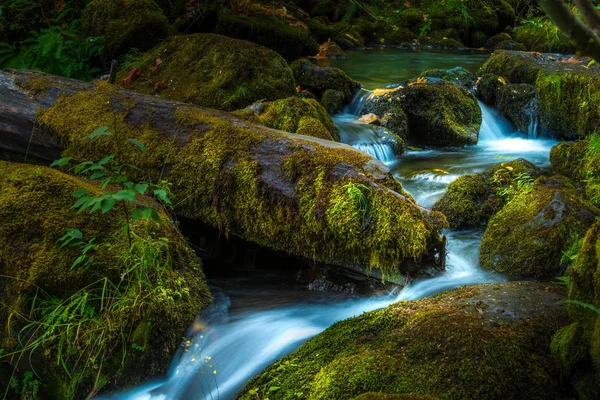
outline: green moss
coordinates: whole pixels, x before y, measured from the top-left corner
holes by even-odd
[[[482,268],[514,276],[555,276],[560,274],[561,268],[559,263],[563,251],[567,249],[577,237],[581,237],[592,223],[599,211],[579,198],[578,194],[570,181],[564,177],[557,176],[550,178],[539,178],[534,184],[531,190],[518,195],[490,220],[481,243],[480,260]]]
[[[491,105],[495,107],[497,103],[498,99],[498,93],[499,89],[503,84],[499,81],[500,77],[494,74],[484,74],[477,86],[477,94],[480,99],[485,103]]]
[[[503,50],[496,50],[482,67],[480,74],[482,75],[489,74],[501,76],[512,83],[518,83],[535,84],[539,73],[543,70],[543,66],[535,60],[535,56],[531,54],[515,52]]]
[[[274,100],[295,94],[295,83],[291,72],[284,59],[271,50],[243,41],[212,34],[196,34],[169,38],[159,46],[143,55],[139,61],[140,66],[147,74],[137,79],[126,88],[148,94],[154,94],[167,99],[182,101],[213,108],[225,110],[233,110],[243,108],[260,99]],[[156,66],[156,59],[162,60],[157,72],[150,72],[151,68]],[[119,73],[119,79],[125,77],[130,71],[124,70]],[[162,86],[156,88],[156,82],[164,82]]]
[[[455,84],[464,88],[468,90],[474,87],[476,83],[477,79],[472,73],[461,67],[456,67],[458,68],[448,69],[449,70],[439,69],[427,70],[420,75],[420,77],[427,77],[441,79],[451,83]]]
[[[594,132],[600,132],[600,77],[593,73],[578,73],[558,72],[541,75],[538,79],[536,85],[536,90],[538,94],[538,102],[542,118],[542,123],[549,131],[558,133],[565,138],[580,138]]]
[[[382,393],[381,392],[377,393],[369,392],[371,393],[366,393],[354,398],[353,400],[437,400],[437,398],[431,396],[423,395],[401,394],[396,394],[394,395]]]
[[[303,88],[314,93],[321,98],[325,91],[329,89],[336,90],[344,94],[344,102],[347,104],[353,100],[354,96],[361,86],[359,82],[353,80],[341,70],[337,68],[327,67],[319,67],[315,65],[310,61],[306,59],[294,61],[290,66],[297,84]]]
[[[292,399],[297,392],[305,399],[351,399],[364,393],[360,399],[412,398],[364,394],[370,392],[379,392],[389,394],[406,394],[443,399],[557,398],[559,384],[548,362],[548,348],[552,334],[564,324],[565,313],[563,305],[556,303],[563,297],[553,289],[546,293],[546,286],[535,283],[507,283],[458,289],[430,299],[396,303],[383,310],[371,312],[337,323],[302,346],[299,350],[276,362],[248,383],[239,398],[246,400],[255,398]],[[497,307],[510,310],[503,316],[497,313]],[[525,319],[524,308],[529,310]],[[268,390],[276,386],[279,390]]]
[[[557,53],[574,53],[574,47],[560,29],[550,21],[546,19],[542,20],[535,20],[535,19],[515,28],[513,32],[513,36],[516,41],[524,44],[529,51]]]
[[[588,349],[582,337],[583,333],[581,326],[577,323],[574,323],[561,329],[553,337],[550,348],[553,355],[567,372],[571,371],[574,366],[586,357]]]
[[[310,32],[306,29],[301,27],[288,25],[275,16],[271,15],[258,14],[254,15],[250,18],[238,15],[228,8],[223,8],[219,15],[217,25],[212,32],[250,41],[264,46],[276,51],[284,57],[288,59],[294,59],[303,56],[310,56],[318,54],[318,43],[310,36]]]
[[[327,89],[322,95],[321,101],[321,105],[326,109],[329,114],[333,114],[339,111],[342,107],[344,103],[344,94],[338,90]]]
[[[586,178],[586,172],[585,168],[586,160],[587,143],[584,141],[579,141],[577,142],[563,142],[553,147],[550,153],[550,160],[553,170],[557,173],[568,177],[579,183]]]
[[[132,48],[147,50],[166,37],[169,29],[168,20],[153,0],[93,0],[84,9],[81,19],[81,25],[84,33],[89,36],[104,36],[105,51],[106,59],[128,52]]]
[[[113,254],[101,246],[94,256],[97,263],[90,270],[70,267],[81,251],[71,247],[61,248],[58,241],[68,227],[80,229],[86,240],[96,237],[96,243],[112,242],[114,246],[121,246],[124,254],[128,248],[127,240],[118,241],[117,236],[121,232],[118,213],[99,214],[77,213],[71,207],[74,201],[72,194],[75,190],[85,189],[98,196],[102,191],[90,183],[48,168],[1,162],[0,167],[0,214],[2,222],[0,228],[0,294],[4,306],[0,310],[0,319],[5,327],[0,334],[0,346],[8,352],[17,349],[16,337],[26,322],[21,317],[29,314],[33,297],[53,296],[62,301],[105,277],[114,282],[119,282],[120,277]],[[130,332],[141,325],[146,327],[126,339],[124,350],[121,337],[108,336],[105,345],[113,349],[110,360],[105,360],[99,380],[114,388],[133,385],[154,376],[165,373],[185,331],[200,310],[210,302],[210,296],[198,258],[166,214],[160,212],[164,223],[150,227],[161,237],[169,238],[169,254],[163,255],[172,259],[174,268],[164,271],[164,294],[149,300],[140,298],[137,307],[125,302],[117,314],[104,315],[110,325],[109,332]],[[69,355],[62,354],[73,374],[70,378],[57,362],[57,346],[51,346],[36,354],[33,366],[45,385],[45,395],[49,398],[69,399],[82,396],[84,390],[89,390],[98,372],[85,363],[78,363]],[[144,352],[130,350],[132,342],[137,344],[142,339],[145,348]],[[131,226],[134,232],[144,229],[141,222]],[[147,206],[153,204],[147,199],[140,199],[140,204]],[[78,347],[72,350],[83,355],[85,350]],[[121,366],[121,356],[125,357]]]
[[[425,20],[423,11],[415,8],[410,8],[400,12],[398,16],[398,26],[400,27],[409,29],[412,33],[418,34],[423,25],[425,25]]]
[[[82,92],[61,99],[41,116],[40,120],[68,145],[67,154],[79,159],[90,159],[110,152],[110,142],[98,141],[92,146],[83,146],[78,138],[91,133],[99,126],[116,123],[123,136],[140,140],[149,149],[145,155],[128,154],[123,161],[141,167],[135,179],[156,182],[164,178],[173,183],[173,193],[177,203],[176,212],[180,215],[202,221],[228,234],[233,234],[267,247],[320,262],[327,262],[336,265],[362,265],[390,272],[404,261],[425,258],[439,242],[439,231],[444,221],[437,213],[430,214],[417,206],[412,198],[391,190],[402,190],[392,177],[372,167],[373,160],[364,154],[339,145],[325,146],[291,137],[279,132],[247,124],[225,113],[174,103],[164,112],[177,116],[178,124],[170,128],[154,110],[137,106],[135,96],[104,86],[93,91]],[[349,181],[373,187],[367,194],[370,206],[368,224],[351,234],[341,228],[355,223],[353,215],[332,213],[331,207],[346,196],[342,189]]]
[[[515,184],[515,178],[523,174],[532,177],[538,177],[542,172],[527,160],[518,159],[507,163],[499,164],[482,173],[462,176],[451,183],[442,198],[433,206],[433,210],[439,211],[447,217],[450,227],[458,229],[463,228],[470,228],[485,225],[491,217],[501,210],[505,204],[505,199],[500,195],[500,190]]]
[[[259,118],[261,123],[272,128],[324,139],[339,141],[339,136],[338,132],[326,110],[314,99],[303,99],[296,97],[290,97],[285,99],[275,101],[267,104],[265,109]]]

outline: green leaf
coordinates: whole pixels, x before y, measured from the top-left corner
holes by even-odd
[[[101,136],[112,136],[112,132],[108,131],[109,127],[107,126],[102,126],[88,136],[83,137],[79,140],[91,140]]]
[[[142,152],[146,152],[146,148],[144,144],[143,144],[139,141],[135,139],[131,138],[127,139],[129,142],[137,146]]]
[[[80,189],[73,192],[72,196],[76,198],[80,198],[80,197],[85,195],[89,193],[90,192],[86,189]]]
[[[111,210],[114,206],[116,202],[114,198],[109,198],[102,200],[101,205],[102,214],[103,213],[105,213]]]
[[[66,230],[68,235],[73,237],[77,239],[82,239],[83,237],[83,235],[81,231],[77,229],[73,228],[67,228],[67,230]]]
[[[269,393],[274,392],[280,390],[280,387],[278,386],[271,386],[268,391]]]
[[[89,177],[89,180],[93,181],[98,179],[103,178],[107,175],[106,174],[104,171],[98,171],[100,172],[96,172]]]
[[[116,155],[111,154],[105,157],[97,163],[99,164],[97,165],[103,165],[111,161],[115,156]]]
[[[143,215],[143,209],[135,208],[137,209],[133,209],[131,213],[133,222],[137,222]]]
[[[144,195],[149,185],[145,183],[139,183],[141,184],[136,184],[135,187],[136,190],[139,194]]]
[[[166,190],[162,189],[158,189],[154,190],[154,192],[155,197],[156,197],[162,201],[167,204],[171,204],[171,202],[168,197]]]
[[[122,190],[118,192],[116,192],[112,197],[116,200],[125,200],[133,202],[135,201],[135,192],[132,190]]]
[[[152,219],[159,223],[161,222],[160,216],[158,214],[153,208],[145,208],[142,213],[142,217],[147,220]]]
[[[68,164],[72,159],[72,157],[64,157],[54,161],[50,166],[51,168],[56,167],[62,167]]]

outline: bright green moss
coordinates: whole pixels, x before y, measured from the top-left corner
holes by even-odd
[[[551,178],[539,178],[534,184],[531,190],[518,195],[490,220],[481,243],[480,260],[482,268],[514,276],[527,276],[534,277],[559,275],[561,270],[560,261],[563,252],[579,237],[583,236],[599,212],[596,208],[581,200],[571,182],[566,177],[556,176]]]
[[[296,97],[289,97],[289,98],[278,100],[267,104],[265,109],[261,114],[259,118],[261,123],[269,127],[290,132],[331,140],[339,141],[339,134],[328,113],[315,99],[303,99]]]
[[[549,130],[556,133],[565,138],[580,138],[594,132],[600,132],[600,77],[594,74],[560,72],[542,75],[537,79],[536,87],[538,102],[542,117],[541,123]]]
[[[562,367],[569,373],[575,365],[580,362],[587,356],[588,348],[582,336],[584,331],[577,322],[563,328],[556,333],[552,339],[551,345],[550,347],[553,355],[559,362]]]
[[[491,217],[501,210],[505,204],[505,200],[500,194],[502,190],[515,184],[516,178],[524,174],[530,177],[538,177],[542,171],[524,159],[518,159],[510,162],[499,164],[482,173],[462,176],[449,184],[448,188],[440,200],[433,206],[433,210],[439,211],[447,217],[450,227],[458,229],[463,228],[470,228],[485,225]]]
[[[272,50],[244,41],[213,34],[195,34],[191,35],[171,37],[158,46],[141,57],[137,64],[146,72],[126,88],[148,94],[154,94],[167,99],[181,101],[223,110],[233,110],[243,108],[258,100],[275,100],[296,94],[294,79],[291,72],[284,59]],[[157,58],[161,60],[160,67],[154,72],[149,71],[156,66]],[[129,70],[119,72],[119,79],[125,78]],[[158,82],[164,83],[157,87]]]
[[[401,192],[401,184],[372,165],[376,162],[366,155],[337,144],[319,144],[294,138],[283,133],[247,124],[229,114],[175,103],[163,112],[177,116],[177,126],[169,127],[155,110],[136,105],[136,97],[103,85],[94,91],[82,92],[61,99],[41,116],[40,121],[68,145],[67,154],[79,159],[94,159],[111,151],[111,141],[97,140],[93,146],[83,144],[77,139],[92,132],[99,126],[117,123],[116,129],[122,136],[140,140],[148,149],[145,154],[127,153],[122,161],[140,166],[136,180],[157,181],[164,179],[172,182],[177,214],[199,220],[230,234],[234,234],[272,249],[336,265],[358,265],[393,272],[402,262],[427,257],[440,242],[439,230],[445,223],[443,216],[419,208],[411,197]],[[350,232],[341,228],[354,224],[354,215],[333,213],[331,209],[346,193],[341,189],[350,182],[367,185],[371,189],[367,194],[369,210],[365,225],[359,230]]]
[[[167,19],[155,2],[151,0],[93,0],[84,9],[81,19],[82,30],[89,36],[104,36],[105,54],[107,59],[127,52],[132,48],[146,50],[154,46],[159,41],[167,36],[169,27]]]
[[[563,142],[553,147],[550,153],[550,160],[553,170],[558,173],[568,177],[579,183],[586,178],[586,169],[585,171],[587,143],[584,141],[580,141],[576,142]]]
[[[72,194],[75,190],[85,189],[98,196],[102,192],[90,183],[49,168],[2,162],[0,166],[0,218],[0,296],[5,307],[0,308],[0,320],[4,328],[0,333],[0,346],[8,352],[17,349],[17,336],[26,322],[20,316],[38,317],[36,313],[30,314],[31,300],[35,295],[39,300],[50,295],[62,300],[106,277],[113,282],[120,282],[120,277],[113,254],[103,247],[93,254],[97,263],[90,270],[70,267],[80,253],[80,249],[69,247],[61,248],[58,241],[68,227],[80,229],[86,240],[96,237],[96,243],[112,242],[112,246],[121,246],[124,254],[129,244],[124,238],[117,240],[121,227],[118,221],[121,217],[115,210],[107,214],[76,213],[71,207],[74,201]],[[133,385],[165,372],[186,330],[200,310],[210,302],[210,296],[201,267],[201,262],[166,214],[160,212],[163,222],[160,226],[153,224],[150,229],[169,240],[169,253],[163,256],[171,258],[173,267],[164,271],[163,294],[150,299],[140,298],[134,310],[128,302],[116,313],[104,316],[108,332],[137,332],[140,325],[145,328],[126,340],[124,354],[122,338],[109,336],[105,345],[112,350],[111,358],[104,361],[99,381],[113,387]],[[84,396],[99,372],[85,363],[76,363],[72,357],[68,361],[73,376],[69,377],[57,362],[56,346],[51,346],[36,354],[34,366],[44,384],[44,395],[48,398],[70,399]],[[144,351],[131,351],[131,345],[140,339],[145,346]],[[134,232],[144,229],[141,222],[131,225]],[[148,199],[139,199],[144,206],[151,204]],[[83,350],[78,347],[73,347],[75,353]]]
[[[508,51],[504,50],[496,50],[481,68],[481,75],[490,74],[500,76],[513,83],[518,83],[535,84],[538,74],[543,68],[539,63],[535,61],[533,54]]]
[[[554,23],[549,20],[537,21],[533,20],[515,28],[513,34],[515,40],[524,44],[529,51],[556,53],[572,53],[576,50],[568,39]]]
[[[297,351],[274,363],[247,384],[240,397],[245,400],[268,397],[273,400],[295,398],[295,393],[303,393],[299,397],[305,399],[351,399],[364,393],[360,399],[393,399],[412,398],[364,394],[370,392],[380,392],[388,394],[410,394],[445,399],[561,398],[558,389],[559,384],[548,361],[549,345],[552,334],[565,323],[565,307],[557,302],[564,298],[560,289],[546,290],[546,285],[520,282],[458,289],[433,298],[416,301],[396,303],[383,310],[371,312],[337,323],[307,342]],[[500,316],[496,307],[510,308],[506,314]],[[523,309],[529,310],[525,319]],[[279,390],[269,390],[276,386]]]
[[[327,89],[323,94],[321,100],[321,105],[326,109],[329,114],[333,114],[339,111],[342,107],[344,103],[344,94],[338,90]]]

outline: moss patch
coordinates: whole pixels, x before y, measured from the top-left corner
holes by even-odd
[[[243,108],[260,99],[275,100],[296,94],[293,76],[285,60],[272,50],[244,41],[213,34],[196,34],[191,35],[171,37],[157,47],[143,55],[138,61],[138,65],[145,71],[145,75],[135,80],[126,88],[139,92],[156,95],[168,99],[181,101],[223,110],[233,110]],[[119,79],[125,78],[130,71],[126,70],[119,72]],[[161,61],[159,67],[153,72],[159,58]]]
[[[113,253],[101,248],[94,255],[98,264],[88,269],[70,267],[81,252],[75,248],[60,248],[59,239],[68,227],[80,229],[86,240],[96,237],[96,243],[115,242],[120,232],[119,215],[115,213],[101,214],[76,213],[71,207],[74,203],[73,192],[83,188],[96,195],[102,194],[100,189],[90,183],[48,168],[1,162],[0,167],[0,220],[0,295],[3,305],[0,309],[0,319],[5,327],[0,333],[0,346],[8,353],[15,348],[17,335],[25,323],[20,317],[29,313],[33,296],[44,297],[42,293],[62,300],[105,277],[119,283],[119,272],[114,267]],[[105,360],[99,382],[111,388],[130,386],[166,372],[171,360],[187,329],[199,311],[210,302],[210,296],[198,258],[166,214],[161,212],[163,223],[152,227],[158,236],[169,238],[169,253],[163,256],[173,259],[173,268],[165,271],[164,293],[149,301],[143,300],[135,307],[125,302],[119,314],[110,316],[114,331],[132,331],[142,324],[146,327],[143,337],[144,351],[132,350],[130,346],[143,336],[129,337],[124,367],[120,362],[122,351],[121,338],[112,337],[106,345],[113,350],[110,359]],[[90,366],[84,370],[86,363],[76,363],[76,356],[64,355],[73,374],[70,378],[57,362],[56,348],[52,347],[35,353],[33,366],[43,380],[45,397],[70,399],[80,397],[90,390],[98,372]],[[143,229],[141,221],[131,227],[134,232]],[[123,240],[113,245],[121,243],[125,253],[128,240]],[[150,203],[148,199],[139,199],[147,207]],[[75,354],[82,350],[74,347]]]
[[[93,0],[84,9],[81,19],[81,26],[87,36],[105,36],[106,59],[123,54],[134,48],[144,51],[156,45],[158,41],[167,37],[169,28],[168,21],[162,11],[153,0]]]
[[[579,183],[586,178],[586,170],[585,166],[586,162],[587,143],[584,141],[580,141],[576,142],[566,142],[558,144],[551,149],[550,156],[550,160],[553,170],[557,173],[568,177]]]
[[[344,97],[344,103],[347,104],[353,100],[354,96],[361,86],[359,82],[353,80],[341,70],[337,68],[327,67],[319,67],[315,65],[310,61],[306,59],[294,61],[290,66],[297,84],[304,89],[307,89],[320,97],[329,89],[336,90],[343,93]]]
[[[483,268],[513,276],[555,276],[561,273],[560,261],[562,254],[577,238],[582,236],[600,212],[594,207],[581,200],[571,182],[566,177],[556,176],[551,178],[539,178],[534,184],[531,191],[522,193],[510,202],[490,220],[481,243],[480,261]]]
[[[302,393],[301,399],[349,399],[368,392],[421,395],[444,399],[562,398],[558,389],[559,385],[548,362],[549,345],[552,334],[565,323],[564,305],[557,304],[564,296],[561,291],[531,282],[517,282],[458,289],[430,299],[398,303],[380,311],[371,312],[337,323],[302,346],[298,351],[276,362],[247,384],[240,399],[254,399],[254,393],[274,399],[292,399],[295,393]],[[276,386],[279,390],[268,390]]]

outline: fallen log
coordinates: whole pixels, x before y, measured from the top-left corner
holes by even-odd
[[[227,235],[233,234],[266,247],[323,263],[397,280],[405,273],[421,273],[444,265],[444,242],[439,232],[446,223],[443,215],[418,206],[382,163],[344,144],[273,130],[241,120],[228,113],[126,91],[103,82],[94,85],[31,71],[0,71],[0,146],[3,158],[47,163],[62,154],[78,160],[98,160],[108,154],[117,154],[120,162],[134,164],[140,168],[129,177],[136,181],[170,181],[175,204],[174,211],[178,214],[216,227]],[[80,140],[102,126],[109,126],[115,137],[103,137],[84,142]],[[144,153],[130,144],[115,145],[130,138],[140,140],[148,150]]]

